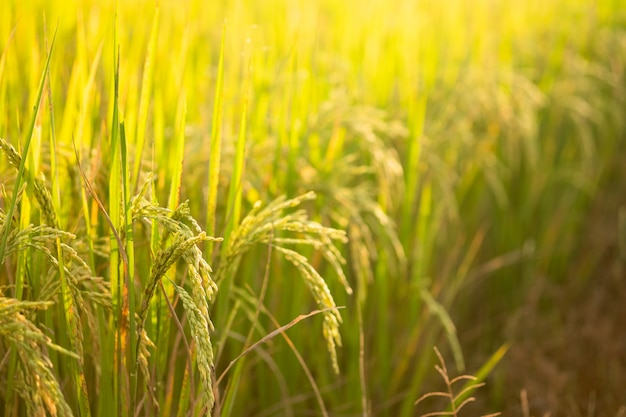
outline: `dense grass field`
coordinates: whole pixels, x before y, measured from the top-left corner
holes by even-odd
[[[594,208],[617,188],[626,158],[626,7],[618,0],[444,0],[357,0],[177,1],[3,0],[0,11],[0,412],[6,416],[358,416],[483,415],[516,408],[507,399],[519,396],[519,387],[507,383],[531,358],[507,355],[516,345],[511,319],[527,320],[528,304],[547,335],[564,327],[537,292],[545,288],[590,288],[605,260],[601,248],[586,243]],[[606,379],[595,380],[589,391],[563,396],[561,411],[541,409],[520,401],[516,415],[554,415],[617,416],[626,404],[618,385],[623,359]],[[626,237],[626,212],[604,211],[611,231]],[[587,405],[592,391],[600,394],[592,409],[570,406],[577,399]]]

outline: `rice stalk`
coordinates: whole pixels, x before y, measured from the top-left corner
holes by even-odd
[[[389,256],[387,264],[397,275],[405,271],[407,260],[391,214],[399,208],[398,203],[404,196],[404,170],[397,151],[392,144],[405,138],[408,133],[401,123],[383,111],[370,107],[353,105],[345,94],[336,92],[323,104],[311,122],[313,131],[328,138],[319,144],[326,147],[325,159],[311,158],[301,161],[301,186],[316,192],[323,203],[318,207],[323,217],[339,228],[347,231],[350,242],[348,246],[351,270],[359,286],[359,296],[367,299],[367,289],[374,281],[374,266],[381,256]]]
[[[198,297],[190,295],[185,289],[173,283],[175,289],[181,300],[189,321],[192,337],[197,346],[195,350],[196,354],[197,364],[203,384],[202,390],[209,416],[210,416],[215,402],[212,379],[214,372],[213,353],[213,349],[210,336],[210,330],[214,328],[208,315],[205,311],[205,306],[196,304],[201,301]]]
[[[87,271],[87,277],[91,276],[90,269],[78,255],[68,246],[62,243],[60,239],[62,234],[56,234],[54,242],[57,248],[57,259],[44,246],[40,246],[59,273],[59,286],[62,296],[62,302],[71,348],[79,355],[80,361],[70,366],[75,367],[73,377],[80,408],[82,413],[89,416],[89,405],[82,366],[83,354],[83,332],[78,309],[82,307],[82,311],[90,311],[84,308],[84,301],[78,285],[77,275],[78,270]],[[24,166],[24,159],[6,140],[0,139],[0,148],[11,163],[18,168],[18,179],[21,173],[24,177],[32,179],[34,185],[33,192],[40,206],[44,220],[54,227],[58,227],[58,220],[51,195],[41,178],[33,178],[31,173]],[[69,268],[65,267],[63,258],[65,253],[69,254],[71,262]],[[10,225],[6,220],[3,224],[3,230],[9,231]],[[92,315],[87,314],[88,319],[93,326]],[[18,280],[18,296],[20,296],[21,288]],[[6,245],[6,239],[2,245]],[[14,195],[18,190],[14,190]]]
[[[150,350],[156,349],[155,344],[150,339],[145,331],[138,326],[139,330],[138,336],[140,340],[138,343],[138,351],[137,355],[138,367],[144,379],[144,382],[146,386],[146,390],[150,399],[153,408],[158,414],[159,408],[159,404],[155,394],[151,379],[149,367]]]
[[[445,398],[450,405],[450,410],[446,411],[432,412],[420,415],[422,417],[445,416],[452,416],[457,417],[462,409],[468,404],[476,400],[474,396],[467,396],[469,392],[479,387],[484,385],[484,383],[476,381],[476,377],[469,375],[462,375],[454,378],[450,378],[445,361],[436,346],[434,349],[439,360],[439,364],[435,365],[435,368],[445,383],[447,391],[437,392],[432,392],[425,394],[415,401],[414,405],[417,405],[428,398],[437,397]],[[462,381],[470,381],[471,385],[463,387],[459,392],[455,393],[454,385]],[[500,413],[492,413],[481,417],[495,417],[500,415]]]
[[[33,237],[31,235],[32,243],[26,243],[26,238],[23,243],[28,244],[40,242],[48,242],[46,236],[50,236],[50,231],[55,231],[55,237],[72,240],[76,238],[74,234],[62,231],[58,229],[58,219],[51,194],[41,178],[34,177],[33,182],[34,186],[33,191],[34,196],[41,209],[45,224],[28,230],[28,233],[45,233],[41,236]],[[74,249],[63,242],[59,242],[62,256],[68,256],[70,261],[70,266],[64,269],[64,272],[74,279],[69,283],[73,298],[81,298],[79,291],[75,285],[80,274],[91,277],[90,268]],[[0,148],[11,163],[16,167],[20,164],[22,159],[20,155],[11,144],[0,138]],[[57,262],[58,258],[55,258],[44,246],[38,246],[38,248],[46,251],[51,261]],[[30,172],[25,169],[23,174],[28,178],[32,178]],[[73,272],[73,268],[79,268]]]
[[[119,94],[120,72],[120,47],[118,39],[118,20],[119,4],[116,0],[114,7],[113,40],[113,66],[112,71],[113,85],[112,109],[110,135],[107,152],[109,172],[108,185],[108,211],[102,204],[98,204],[102,212],[108,213],[106,218],[110,221],[109,242],[109,279],[111,283],[111,293],[115,314],[112,320],[116,328],[116,333],[110,341],[111,347],[109,348],[114,358],[114,363],[112,367],[112,377],[114,410],[118,416],[124,416],[122,404],[123,393],[121,365],[121,358],[122,353],[117,328],[121,326],[122,292],[121,285],[125,277],[119,273],[128,266],[125,249],[117,231],[121,229],[121,208],[123,204],[122,195],[121,166],[120,111]],[[92,196],[99,201],[93,192]]]
[[[23,168],[23,176],[29,181],[33,181],[33,193],[36,200],[40,206],[45,223],[53,227],[57,227],[57,217],[53,202],[51,193],[48,190],[42,178],[36,177],[26,168]],[[15,168],[19,169],[22,163],[22,157],[13,146],[4,139],[0,137],[0,149],[8,160]]]
[[[210,148],[210,154],[208,180],[208,196],[206,220],[206,230],[209,235],[215,235],[216,227],[216,213],[221,160],[222,142],[223,105],[224,87],[224,55],[226,28],[226,21],[223,22],[222,34],[215,92],[213,107]],[[213,245],[207,244],[205,250],[205,255],[209,255]]]
[[[84,356],[83,348],[84,336],[84,330],[79,316],[85,317],[90,329],[94,330],[98,328],[95,322],[95,311],[94,306],[100,306],[106,309],[111,309],[111,302],[108,291],[108,283],[99,278],[93,276],[89,267],[73,248],[62,241],[59,245],[63,259],[62,263],[56,256],[57,252],[50,249],[62,240],[73,240],[76,236],[46,225],[30,226],[22,230],[14,230],[10,233],[4,261],[11,255],[27,248],[31,248],[41,253],[50,264],[50,268],[40,288],[33,288],[33,296],[43,302],[57,301],[62,294],[61,283],[58,278],[58,273],[63,273],[66,278],[66,283],[70,289],[73,304],[72,311],[76,318],[73,329],[75,337],[72,343],[72,349],[78,356],[78,366],[83,366]],[[0,210],[0,221],[3,225],[6,219],[4,215]]]
[[[427,306],[431,314],[438,318],[448,338],[449,343],[452,349],[453,354],[457,369],[460,373],[465,370],[465,364],[459,340],[458,340],[456,328],[449,314],[446,310],[433,296],[427,289],[423,288],[420,291],[420,296]]]
[[[44,310],[51,306],[52,302],[36,302],[22,301],[12,298],[0,297],[0,335],[11,347],[11,351],[17,352],[18,364],[17,379],[13,388],[25,401],[29,415],[38,416],[73,416],[73,412],[66,401],[60,385],[57,380],[50,360],[45,351],[46,347],[68,356],[75,360],[79,360],[79,356],[53,343],[41,330],[25,317],[24,313],[30,314],[38,310]]]
[[[352,292],[341,266],[346,262],[334,246],[334,241],[347,242],[346,233],[340,230],[326,227],[309,219],[305,211],[301,210],[285,215],[285,210],[299,206],[302,202],[315,199],[315,193],[310,192],[289,200],[284,197],[279,197],[263,208],[260,202],[256,203],[251,211],[233,232],[223,251],[223,256],[216,274],[218,282],[234,275],[243,256],[252,246],[259,244],[270,244],[297,268],[320,308],[325,309],[323,333],[330,354],[333,371],[340,373],[335,348],[342,345],[338,328],[342,320],[326,282],[305,257],[296,251],[284,246],[293,244],[310,246],[321,251],[329,261],[348,294]],[[285,238],[279,236],[284,233],[295,237]]]
[[[284,332],[280,332],[280,334],[287,344],[293,353],[306,376],[313,391],[322,416],[327,417],[329,416],[326,406],[319,387],[305,359],[298,350],[290,337]],[[274,327],[278,330],[282,327],[265,305],[258,302],[253,303],[258,307],[259,310],[269,317]],[[234,291],[240,295],[244,300],[250,298],[245,291],[235,288]],[[317,314],[322,311],[318,310],[304,316],[309,316]],[[291,406],[286,412],[287,415],[292,414]],[[218,379],[219,382],[225,375],[224,371]],[[297,318],[291,322],[294,324],[301,320]],[[258,315],[258,310],[254,313]],[[271,333],[276,333],[276,330]]]
[[[138,187],[139,181],[139,174],[141,166],[143,151],[145,144],[149,102],[152,89],[155,53],[156,47],[158,41],[159,25],[159,5],[157,4],[153,19],[143,71],[141,86],[141,92],[137,117],[137,129],[135,133],[134,140],[136,147],[135,160],[130,181],[133,189]]]
[[[149,178],[137,196],[133,197],[130,206],[133,221],[152,221],[163,227],[164,231],[161,235],[160,246],[171,240],[171,243],[155,253],[149,279],[145,283],[141,304],[138,315],[138,335],[144,334],[145,321],[157,287],[173,265],[180,259],[185,260],[191,287],[191,295],[182,288],[173,283],[175,289],[182,301],[189,319],[193,338],[197,346],[196,353],[197,363],[202,377],[204,397],[209,411],[213,408],[214,402],[211,379],[213,371],[213,354],[210,338],[210,331],[214,329],[209,314],[209,304],[217,290],[217,286],[210,276],[211,268],[204,259],[198,245],[207,241],[221,241],[221,238],[208,237],[200,228],[195,219],[191,216],[186,202],[178,206],[174,211],[162,207],[146,198],[150,189],[151,179]],[[139,352],[146,350],[141,338],[138,342]]]
[[[331,293],[326,283],[319,273],[309,264],[308,259],[297,252],[293,250],[284,248],[276,245],[274,249],[283,254],[286,260],[293,264],[297,268],[321,309],[325,310],[323,326],[323,333],[331,359],[332,367],[336,374],[340,373],[337,357],[337,347],[341,347],[342,343],[339,331],[339,326],[342,321],[341,316],[338,311]]]

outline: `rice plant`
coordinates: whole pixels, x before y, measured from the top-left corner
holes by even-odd
[[[469,375],[462,375],[454,378],[450,378],[445,361],[437,348],[435,347],[435,352],[439,360],[439,364],[434,367],[440,375],[444,382],[446,387],[446,391],[436,392],[431,392],[423,395],[414,403],[417,405],[429,398],[434,398],[438,397],[444,399],[449,403],[450,411],[431,412],[422,415],[422,417],[437,416],[458,416],[463,408],[476,399],[470,393],[485,384],[476,381],[476,377]],[[455,393],[455,385],[466,380],[467,382],[464,387],[459,391]],[[494,413],[487,415],[481,417],[492,417],[499,416],[501,413]]]
[[[607,168],[619,164],[626,127],[626,19],[619,2],[582,0],[545,2],[391,0],[225,2],[177,1],[7,0],[0,14],[0,376],[0,404],[5,416],[38,415],[122,416],[253,415],[416,415],[424,398],[436,396],[437,373],[445,380],[450,409],[425,415],[459,415],[476,385],[491,377],[482,403],[498,409],[498,363],[505,360],[509,342],[503,318],[520,309],[525,295],[541,281],[563,284],[593,197],[607,185]],[[458,374],[476,376],[459,392],[442,357],[451,357]]]

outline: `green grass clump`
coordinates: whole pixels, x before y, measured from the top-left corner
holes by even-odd
[[[34,415],[126,416],[145,415],[415,415],[419,393],[434,389],[432,346],[448,346],[438,357],[455,414],[465,399],[454,395],[443,357],[450,354],[460,375],[477,366],[475,358],[497,352],[475,372],[482,383],[504,355],[508,341],[499,318],[516,310],[538,279],[562,283],[591,200],[604,183],[604,171],[619,160],[626,132],[626,59],[626,17],[617,2],[580,0],[547,2],[388,0],[227,2],[213,5],[201,0],[120,2],[7,0],[0,15],[0,379],[0,408],[5,416]],[[456,327],[476,329],[479,334],[469,353]],[[55,21],[54,36],[45,21]]]

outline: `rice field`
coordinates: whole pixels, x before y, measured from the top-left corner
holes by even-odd
[[[357,0],[177,1],[5,0],[0,9],[0,409],[4,416],[359,416],[492,415],[518,407],[515,415],[574,415],[506,401],[519,393],[506,376],[523,366],[506,353],[517,344],[511,321],[531,309],[529,301],[542,288],[588,288],[606,259],[600,247],[584,243],[600,197],[621,189],[626,135],[626,7],[618,0],[568,0],[511,2],[502,0]],[[579,415],[613,417],[625,412],[626,403],[616,387],[626,373],[618,364],[611,380],[596,381],[593,391],[607,394]],[[607,215],[611,232],[626,242],[623,195]],[[531,314],[551,332],[563,327],[538,297]]]

